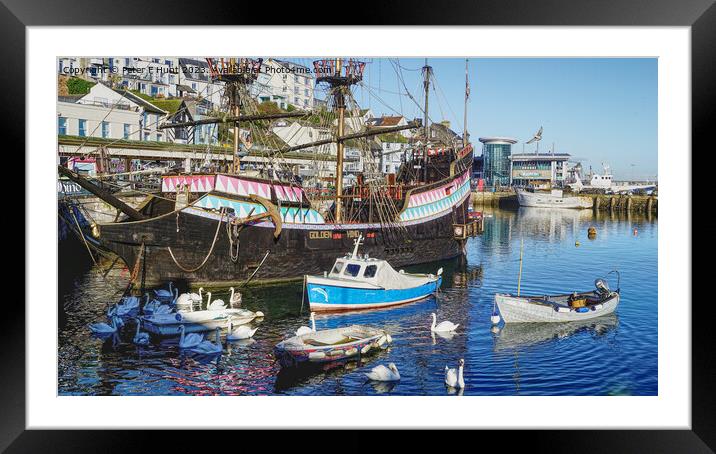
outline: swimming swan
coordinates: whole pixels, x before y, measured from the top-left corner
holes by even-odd
[[[370,380],[377,381],[387,382],[396,381],[400,381],[400,375],[397,368],[394,363],[389,363],[388,367],[381,365],[374,367],[370,372],[365,374]]]
[[[314,312],[310,312],[310,319],[312,327],[310,328],[306,326],[301,326],[295,333],[296,336],[299,336],[311,333],[316,332],[316,327],[315,323]]]
[[[431,332],[447,332],[454,331],[460,324],[454,324],[449,321],[443,321],[436,325],[436,313],[431,313],[432,319]]]
[[[148,333],[140,331],[141,323],[141,319],[137,319],[137,329],[135,335],[133,339],[134,344],[139,345],[146,345],[149,343],[150,337]]]
[[[216,300],[212,302],[211,300],[212,294],[211,292],[207,292],[207,310],[217,311],[218,310],[222,310],[226,309],[226,306],[223,300],[219,299]]]
[[[180,325],[179,329],[181,333],[179,343],[179,347],[182,349],[191,348],[196,346],[200,344],[203,340],[203,335],[194,333],[185,334],[185,329],[184,325]]]
[[[259,328],[252,329],[246,325],[241,325],[234,330],[232,321],[230,321],[228,328],[227,340],[239,340],[248,339],[252,337]]]
[[[165,298],[174,296],[173,287],[173,282],[169,281],[169,290],[163,289],[158,289],[154,290],[156,296],[159,297]]]
[[[455,388],[464,389],[465,385],[463,374],[464,364],[464,359],[460,359],[458,369],[449,369],[447,365],[445,367],[445,384],[450,387]]]
[[[117,316],[112,316],[110,324],[104,323],[103,322],[91,324],[89,325],[89,329],[96,334],[111,334],[116,333],[118,329],[119,319]]]
[[[220,328],[216,327],[215,343],[208,340],[203,341],[197,345],[189,349],[191,351],[195,353],[202,354],[217,354],[222,352],[223,348],[220,337]]]

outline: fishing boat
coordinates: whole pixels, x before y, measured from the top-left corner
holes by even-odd
[[[333,311],[378,308],[404,304],[425,298],[435,293],[442,283],[442,267],[434,274],[414,274],[397,271],[385,260],[368,257],[367,255],[359,256],[358,251],[362,239],[360,235],[354,242],[353,252],[336,260],[330,273],[325,272],[323,276],[309,275],[305,276],[309,305],[312,311]]]
[[[364,250],[372,257],[386,260],[396,267],[453,258],[464,254],[465,236],[456,234],[455,228],[469,223],[466,213],[469,202],[473,148],[464,132],[461,137],[440,123],[430,124],[427,107],[424,120],[411,121],[402,126],[380,127],[353,124],[360,111],[350,87],[361,82],[365,63],[352,59],[334,58],[314,61],[316,84],[327,87],[328,110],[316,112],[257,113],[255,100],[247,94],[261,64],[251,59],[234,59],[229,68],[245,68],[238,71],[213,69],[210,77],[225,83],[230,116],[180,123],[168,122],[159,128],[176,129],[211,123],[227,123],[234,127],[234,155],[230,170],[163,174],[161,195],[137,210],[85,185],[129,217],[125,221],[93,224],[88,235],[103,248],[116,254],[132,269],[141,261],[146,285],[155,285],[169,280],[184,280],[193,286],[230,285],[300,279],[306,274],[318,274],[332,266],[337,255],[351,247],[351,241],[361,235],[365,239]],[[414,130],[397,173],[384,175],[372,156],[369,138],[410,129]],[[279,119],[316,117],[329,138],[293,146],[273,140],[272,123]],[[248,153],[265,158],[263,173],[246,169],[246,143],[239,138],[240,124],[254,132],[257,141],[267,135],[266,143],[253,144]],[[362,167],[351,185],[343,185],[346,148],[362,156]],[[293,160],[298,152],[325,175],[308,180],[297,176]],[[423,66],[426,101],[430,86],[434,81],[430,65]],[[66,169],[59,171],[73,181],[81,181],[81,177]],[[210,69],[218,66],[210,60]]]
[[[255,312],[245,309],[224,309],[222,310],[182,311],[174,313],[143,316],[142,321],[144,329],[149,332],[159,336],[173,336],[179,334],[180,326],[184,326],[185,333],[213,331],[217,328],[226,329],[230,322],[235,326],[251,323],[254,319],[264,316],[262,312]]]
[[[289,338],[277,344],[274,350],[275,355],[283,367],[296,366],[303,363],[324,363],[355,358],[368,353],[374,349],[378,349],[389,342],[389,335],[385,331],[361,325],[353,325],[345,327],[318,331]]]
[[[524,189],[516,189],[518,201],[520,206],[529,207],[558,208],[568,208],[581,209],[592,208],[593,203],[592,198],[576,196],[565,196],[561,189],[553,189],[549,192],[537,191],[532,191]]]
[[[590,319],[613,313],[620,301],[620,292],[618,287],[616,291],[611,291],[605,279],[600,278],[595,280],[595,290],[555,295],[527,296],[521,296],[509,294],[496,294],[494,298],[500,314],[505,323],[529,323],[552,322],[564,322]]]

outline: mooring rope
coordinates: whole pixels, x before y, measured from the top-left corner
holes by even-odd
[[[270,250],[267,250],[265,255],[262,260],[254,271],[251,275],[240,287],[242,288],[244,287],[250,282],[261,267],[270,253]]]
[[[167,246],[167,249],[172,259],[177,267],[184,271],[189,273],[197,271],[205,265],[208,259],[211,255],[215,246],[223,219],[224,215],[224,211],[222,210],[215,234],[212,244],[208,253],[200,265],[195,268],[191,269],[186,268],[179,264],[176,259],[172,251],[170,246]]]

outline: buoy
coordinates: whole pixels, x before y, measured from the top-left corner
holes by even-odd
[[[358,353],[358,349],[354,347],[345,351],[345,355],[348,356],[352,356]]]
[[[363,354],[367,354],[370,350],[372,345],[368,344],[361,349],[361,353]]]
[[[593,236],[594,236],[598,233],[597,232],[596,228],[592,226],[588,228],[588,235]]]
[[[493,325],[497,325],[501,320],[501,317],[497,314],[493,314],[491,317],[491,321]]]
[[[257,318],[260,317],[264,317],[264,313],[260,311],[256,311],[255,314],[255,315]]]
[[[634,228],[633,230],[633,234],[635,237],[638,233],[638,232],[637,228]]]
[[[575,244],[575,246],[580,246],[581,243],[578,241],[576,241]]]
[[[327,355],[323,352],[310,352],[308,356],[309,360],[320,360],[325,358],[326,356]]]

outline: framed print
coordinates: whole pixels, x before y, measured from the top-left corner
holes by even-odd
[[[710,1],[639,3],[560,2],[546,6],[523,2],[464,4],[437,10],[382,5],[358,10],[342,24],[301,8],[286,23],[302,18],[313,25],[258,25],[248,18],[266,16],[264,5],[249,3],[198,16],[193,5],[144,4],[143,14],[97,1],[71,10],[51,2],[3,2],[6,68],[2,76],[12,117],[10,134],[25,144],[24,174],[12,192],[25,194],[26,310],[7,309],[2,447],[11,451],[91,449],[99,442],[120,451],[138,440],[133,433],[108,429],[528,429],[529,445],[553,449],[556,437],[568,451],[688,450],[708,452],[714,445],[708,321],[710,305],[691,301],[691,141],[705,137],[713,88],[713,45],[716,11]]]

